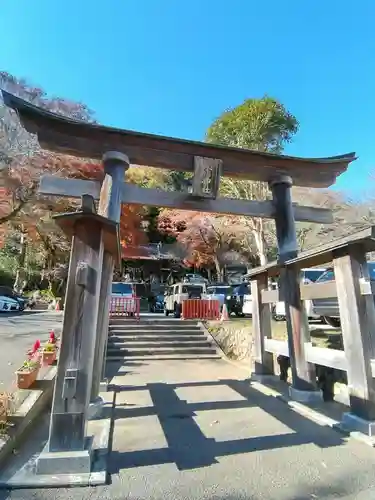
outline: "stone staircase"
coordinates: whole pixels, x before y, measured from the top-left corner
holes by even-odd
[[[216,344],[200,328],[197,321],[163,318],[142,318],[138,321],[127,318],[110,318],[107,351],[107,361],[117,361],[125,358],[138,359],[192,359],[201,358],[205,359],[220,358]]]

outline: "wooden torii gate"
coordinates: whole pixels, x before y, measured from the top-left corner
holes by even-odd
[[[103,182],[66,179],[48,175],[41,177],[39,194],[82,198],[82,208],[78,213],[58,215],[55,222],[72,238],[72,244],[60,356],[55,387],[48,444],[38,460],[36,474],[89,474],[91,469],[91,450],[87,440],[86,429],[90,403],[95,404],[103,377],[113,267],[120,259],[118,230],[122,203],[145,205],[227,214],[243,215],[275,219],[280,263],[297,256],[298,250],[295,221],[333,223],[332,213],[328,209],[301,206],[291,203],[291,184],[314,188],[325,188],[330,186],[355,158],[355,153],[320,159],[306,159],[276,155],[115,129],[68,119],[41,109],[3,91],[5,105],[16,110],[25,129],[37,136],[41,147],[55,152],[102,160],[105,174]],[[301,393],[304,399],[317,395],[314,372],[293,347],[303,343],[306,320],[301,302],[298,272],[288,268],[284,273],[283,280],[288,290],[286,297],[287,328],[295,394]],[[125,173],[130,164],[151,166],[194,173],[191,193],[167,192],[156,189],[145,189],[125,182]],[[272,194],[272,201],[236,200],[217,197],[220,179],[223,175],[268,183]],[[99,200],[97,213],[94,200]]]

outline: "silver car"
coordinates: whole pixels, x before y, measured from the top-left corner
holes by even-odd
[[[337,298],[323,298],[319,299],[312,299],[312,310],[315,315],[320,316],[328,324],[334,327],[340,327],[341,323],[340,320],[340,316],[338,300]],[[316,282],[317,284],[320,283],[334,280],[334,273],[333,269],[328,269]],[[375,262],[368,262],[368,266],[369,274],[371,280],[375,280]]]

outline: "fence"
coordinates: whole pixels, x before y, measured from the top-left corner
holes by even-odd
[[[129,317],[139,319],[140,315],[140,297],[133,297],[129,298],[123,297],[111,297],[110,308],[110,316],[114,316]]]
[[[365,253],[375,250],[375,226],[302,253],[296,258],[281,265],[274,263],[255,269],[247,275],[251,278],[253,302],[253,322],[255,374],[261,375],[274,374],[274,354],[278,356],[277,360],[280,365],[281,379],[286,381],[290,366],[292,374],[291,395],[306,400],[313,394],[317,395],[317,369],[324,400],[333,400],[333,388],[335,380],[335,370],[341,370],[347,373],[350,408],[350,413],[344,414],[343,419],[344,424],[368,434],[374,434],[375,428],[375,372],[375,309],[373,293],[374,288],[369,276]],[[309,327],[303,304],[304,300],[331,298],[336,297],[338,301],[344,350],[316,347],[311,344]],[[335,281],[302,285],[299,279],[301,269],[320,265],[333,262]],[[285,301],[288,341],[272,339],[271,304],[278,301]],[[268,277],[280,276],[278,290],[268,290]]]
[[[187,299],[182,302],[182,312],[181,317],[186,320],[189,319],[197,319],[216,320],[220,318],[220,304],[218,300],[194,299]]]

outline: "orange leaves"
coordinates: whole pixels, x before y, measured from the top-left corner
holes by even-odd
[[[230,222],[228,218],[214,214],[210,214],[197,212],[170,210],[163,210],[160,215],[159,220],[159,231],[167,235],[175,237],[180,244],[182,244],[187,251],[187,260],[199,266],[212,264],[221,254],[229,249],[233,236]]]
[[[123,205],[121,210],[120,231],[120,238],[125,247],[127,245],[136,246],[141,245],[147,242],[147,237],[141,226],[142,218],[139,208],[133,205]]]

